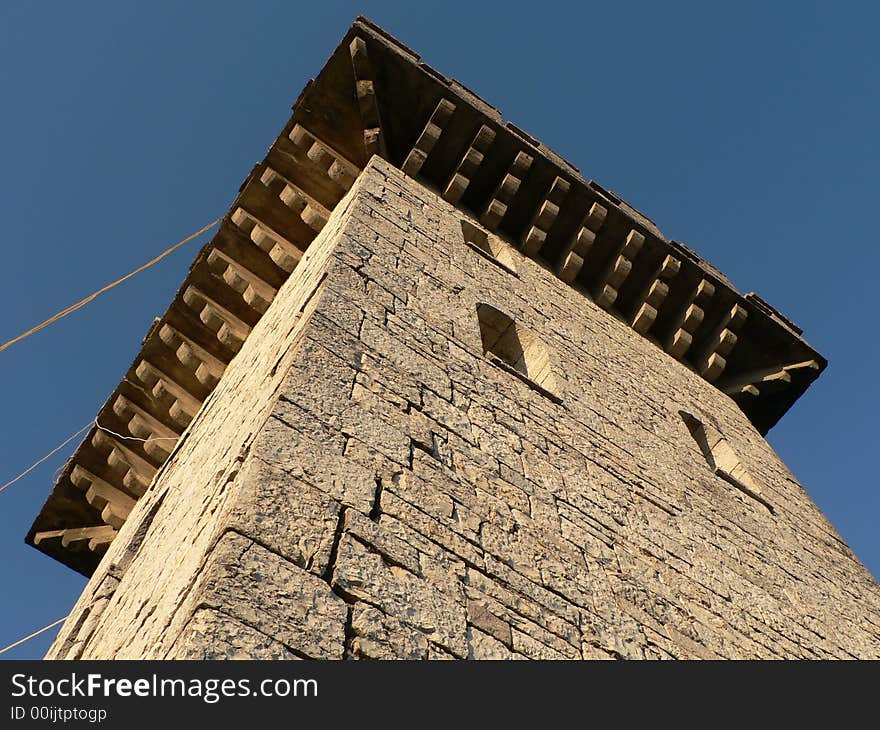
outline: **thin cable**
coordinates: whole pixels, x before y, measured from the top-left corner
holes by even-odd
[[[129,436],[118,433],[103,426],[96,419],[91,421],[81,428],[44,456],[42,457],[18,475],[0,486],[0,493],[24,477],[40,465],[46,461],[89,428],[93,426],[117,438],[127,441],[135,441],[146,443],[157,441],[177,441],[180,437],[158,437],[142,438],[134,436]],[[57,478],[52,480],[57,481]]]
[[[221,222],[222,216],[173,245],[151,260],[117,280],[103,287],[81,300],[58,312],[53,316],[16,337],[0,345],[0,353],[4,350],[70,314],[85,306],[102,294],[117,286],[154,265],[182,246]]]
[[[64,622],[71,614],[65,616],[21,639],[0,649],[0,655],[18,646]]]
[[[101,288],[87,297],[60,311],[48,319],[0,346],[0,352],[88,304],[102,294],[117,286],[154,265],[182,246],[221,222],[222,216],[173,245],[151,260],[117,280]],[[123,436],[101,426],[96,420],[83,427],[50,452],[29,467],[17,476],[0,486],[0,493],[24,477],[64,447],[87,429],[93,425],[121,439],[145,442],[177,439],[156,437],[148,439],[142,439],[131,436]]]
[[[66,615],[28,635],[0,649],[0,654],[7,652],[42,634],[67,620],[74,612],[72,611]],[[102,599],[109,598],[113,593],[104,593],[94,598],[83,610],[89,609]]]
[[[58,446],[37,461],[17,476],[0,486],[0,493],[24,477],[59,451],[93,425],[91,421],[68,438]]]

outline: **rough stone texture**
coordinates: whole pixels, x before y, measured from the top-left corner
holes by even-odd
[[[477,254],[462,241],[461,213],[392,166],[374,157],[278,295],[106,555],[50,652],[50,658],[210,657],[339,658],[880,658],[880,589],[763,438],[728,397],[532,260],[515,253],[517,276]],[[549,355],[559,402],[484,356],[476,307],[488,302],[540,338]],[[714,472],[678,412],[682,411],[714,426],[731,446],[773,510]]]
[[[298,568],[289,561],[246,538],[233,532],[227,532],[211,552],[190,595],[202,606],[213,608],[268,636],[276,638],[286,646],[295,647],[304,656],[323,659],[341,658],[344,646],[344,628],[348,607],[320,579]]]
[[[322,489],[310,489],[293,473],[274,467],[271,447],[283,441],[293,450],[297,441],[293,433],[273,413],[288,371],[303,349],[310,316],[320,299],[322,282],[343,223],[350,214],[346,203],[342,203],[272,305],[229,367],[149,490],[138,503],[97,570],[48,654],[60,658],[160,658],[201,652],[198,644],[188,645],[199,634],[186,629],[194,612],[207,604],[215,606],[221,594],[233,601],[244,589],[241,568],[229,562],[229,586],[211,585],[204,577],[229,557],[215,554],[234,534],[236,545],[254,544],[262,549],[260,571],[272,574],[284,567],[289,585],[294,587],[297,573],[301,573],[299,589],[311,600],[316,574],[326,567],[340,506]],[[344,439],[304,420],[298,421],[317,463],[330,449],[321,439],[342,445]],[[255,607],[274,600],[280,585],[266,578],[249,585],[249,599]],[[332,617],[333,635],[338,635],[341,656],[346,610],[315,611],[314,616]],[[258,632],[271,625],[268,617],[234,615]],[[101,610],[86,641],[79,626],[96,608]],[[119,584],[110,592],[104,584],[109,575]],[[306,657],[304,643],[287,648]],[[230,601],[218,610],[232,615]],[[254,441],[259,433],[261,445],[259,456]],[[109,600],[93,601],[110,593]],[[306,578],[314,584],[307,590]]]
[[[352,621],[352,629],[354,636],[351,645],[352,655],[360,659],[406,659],[413,660],[427,658],[429,643],[427,636],[420,631],[405,626],[394,618],[363,602],[357,602],[353,608]]]
[[[295,660],[300,659],[281,643],[226,614],[210,609],[200,609],[195,613],[178,641],[178,648],[170,658],[191,660],[248,659]]]

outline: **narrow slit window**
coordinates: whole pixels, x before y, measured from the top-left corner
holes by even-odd
[[[680,411],[681,417],[714,473],[745,494],[764,505],[773,514],[775,510],[762,494],[763,489],[760,483],[754,479],[734,449],[724,438],[718,429],[709,424],[705,424],[694,416],[684,411]]]
[[[484,354],[493,362],[514,374],[555,402],[562,403],[556,393],[556,381],[553,371],[550,357],[542,342],[532,333],[502,312],[487,304],[478,304],[477,311]]]
[[[464,241],[475,251],[507,271],[507,272],[518,276],[515,258],[511,248],[494,236],[490,236],[486,231],[462,218],[461,225]]]

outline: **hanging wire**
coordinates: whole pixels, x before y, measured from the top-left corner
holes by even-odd
[[[51,317],[10,340],[0,345],[0,352],[21,341],[50,325],[87,305],[99,296],[154,265],[185,244],[196,238],[222,221],[222,216],[168,248],[159,255],[120,278],[102,287],[88,296],[58,312]]]
[[[68,315],[82,308],[104,293],[114,288],[154,265],[182,246],[196,238],[222,221],[223,217],[221,216],[168,248],[157,256],[124,276],[102,287],[88,296],[60,311],[48,319],[24,332],[18,336],[0,345],[0,352],[21,341]],[[146,439],[118,434],[103,427],[95,420],[88,423],[18,475],[0,486],[0,493],[20,480],[55,454],[93,425],[102,430],[124,440],[134,440],[144,442],[175,439],[157,437]]]
[[[135,441],[143,443],[148,443],[156,441],[177,441],[180,437],[154,437],[144,438],[121,434],[103,426],[95,419],[84,426],[44,456],[42,457],[18,475],[0,486],[0,493],[24,477],[59,451],[81,434],[88,429],[93,426],[119,439],[129,441]],[[57,480],[57,477],[63,466],[56,471],[53,481]]]
[[[70,614],[65,616],[14,642],[0,649],[0,655],[21,645],[45,632],[62,623],[68,618]]]
[[[55,627],[67,620],[73,614],[73,610],[70,613],[35,631],[1,648],[0,649],[0,655],[1,655],[17,647]],[[101,600],[112,597],[112,593],[104,593],[96,597],[85,606],[83,610],[89,609]]]
[[[24,477],[59,451],[85,431],[95,424],[94,420],[88,423],[44,456],[35,462],[17,476],[4,483],[0,488],[0,494],[8,488]]]

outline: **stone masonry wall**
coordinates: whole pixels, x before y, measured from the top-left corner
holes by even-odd
[[[729,398],[536,263],[513,253],[516,275],[463,242],[460,212],[389,164],[374,157],[272,305],[111,547],[48,655],[57,658],[685,658],[880,657],[880,589],[780,460]],[[506,314],[543,342],[552,362],[554,398],[484,356],[476,309],[483,302]],[[721,433],[761,491],[760,501],[716,474],[678,412],[685,411]]]

